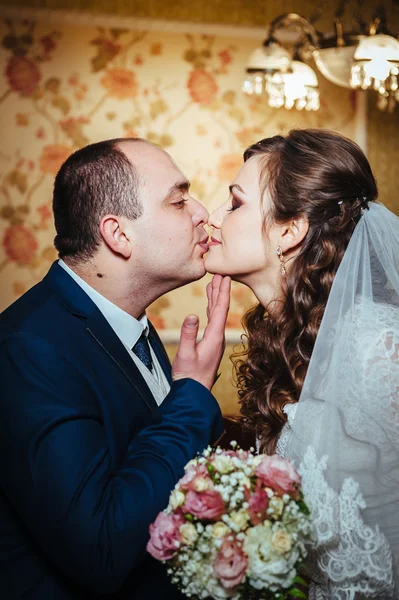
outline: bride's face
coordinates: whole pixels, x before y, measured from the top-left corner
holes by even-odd
[[[230,194],[226,202],[214,211],[210,216],[208,223],[213,230],[209,251],[205,259],[205,267],[209,272],[225,275],[230,275],[234,280],[249,284],[259,274],[265,275],[272,255],[271,251],[271,240],[262,230],[263,213],[267,211],[270,205],[270,200],[266,192],[263,199],[263,211],[261,207],[262,198],[259,179],[259,159],[253,156],[243,165],[230,187]]]

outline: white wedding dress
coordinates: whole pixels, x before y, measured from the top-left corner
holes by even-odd
[[[311,600],[359,600],[364,598],[399,599],[399,218],[382,205],[371,202],[360,218],[335,276],[298,403],[285,408],[288,420],[278,440],[277,452],[291,459],[301,474],[305,498],[313,517],[316,545],[311,557]]]
[[[300,434],[301,460],[296,462],[301,475],[304,494],[313,518],[317,546],[311,557],[310,576],[313,581],[310,588],[309,600],[359,600],[365,598],[379,598],[383,600],[395,598],[391,551],[388,539],[394,536],[397,542],[398,531],[391,531],[391,518],[385,524],[381,514],[382,505],[386,503],[387,517],[394,515],[399,526],[399,502],[397,485],[391,486],[390,482],[398,482],[399,418],[399,307],[369,302],[366,311],[364,302],[347,313],[338,327],[351,334],[340,336],[339,359],[332,367],[337,385],[333,390],[331,381],[320,364],[316,374],[320,377],[316,395],[285,407],[288,420],[280,436],[276,451],[279,455],[291,457],[294,446],[292,438],[297,427]],[[320,455],[320,448],[334,448],[334,457],[331,466],[328,454]],[[334,407],[325,400],[330,394],[334,394]],[[310,391],[307,384],[305,395]],[[396,563],[396,578],[399,569]]]

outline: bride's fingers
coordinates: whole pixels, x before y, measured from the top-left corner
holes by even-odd
[[[208,301],[207,308],[207,318],[209,321],[212,311],[212,284],[213,283],[209,282],[206,287],[206,292]]]
[[[213,276],[212,281],[212,308],[211,315],[213,311],[218,299],[220,288],[223,277],[217,274]]]

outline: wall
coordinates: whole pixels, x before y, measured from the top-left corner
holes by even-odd
[[[356,96],[320,78],[322,105],[317,113],[302,113],[271,109],[262,101],[246,98],[240,91],[246,58],[261,40],[238,30],[195,29],[184,24],[161,32],[148,21],[147,30],[133,27],[131,22],[100,18],[76,19],[38,14],[34,21],[18,18],[14,11],[13,19],[3,19],[0,24],[1,52],[0,111],[3,143],[0,152],[0,311],[43,277],[56,256],[52,244],[54,233],[51,211],[52,180],[63,160],[77,147],[105,138],[136,135],[151,139],[169,151],[192,182],[193,193],[211,211],[226,198],[228,184],[240,166],[243,148],[256,140],[295,127],[329,127],[356,138]],[[150,307],[149,316],[167,340],[171,330],[179,329],[184,312],[197,312],[204,324],[206,279],[169,294]],[[380,185],[383,198],[394,208],[398,206],[389,173],[396,165],[390,152],[396,151],[397,138],[391,125],[382,126],[397,117],[376,114],[372,109],[370,152],[382,175]],[[244,287],[234,285],[228,327],[232,338],[237,337],[242,313],[254,300]],[[232,367],[225,361],[217,394],[226,412],[234,412],[236,407],[229,380]],[[385,160],[381,162],[378,151],[382,129],[389,135]]]

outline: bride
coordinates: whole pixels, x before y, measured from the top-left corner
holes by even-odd
[[[292,130],[286,137],[279,135],[259,141],[244,152],[244,164],[231,185],[229,199],[210,216],[209,225],[214,229],[205,267],[212,273],[226,274],[251,288],[260,303],[243,316],[248,346],[235,363],[243,422],[255,431],[261,452],[282,454],[292,459],[300,470],[304,492],[314,520],[316,548],[311,557],[310,578],[310,598],[323,599],[398,598],[399,590],[399,218],[379,203],[376,183],[367,159],[357,144],[338,134],[325,130]]]

